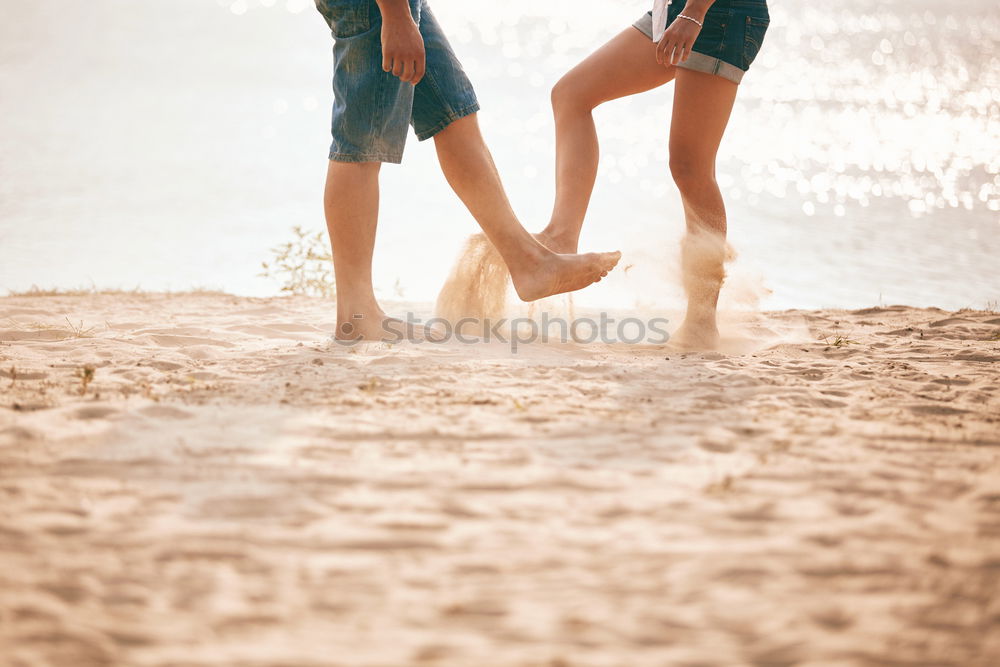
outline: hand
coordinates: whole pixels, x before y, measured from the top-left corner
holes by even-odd
[[[384,14],[381,36],[383,56],[382,69],[405,81],[416,85],[424,76],[426,65],[426,58],[423,40],[418,28],[407,11],[404,15],[396,16],[388,13]]]
[[[691,54],[693,45],[701,31],[701,27],[692,21],[682,18],[676,18],[666,30],[657,47],[656,54],[657,62],[665,67],[673,66],[685,62]]]

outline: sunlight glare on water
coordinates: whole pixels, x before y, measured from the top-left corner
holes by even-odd
[[[270,247],[287,239],[291,225],[322,229],[321,195],[331,102],[329,34],[309,0],[188,0],[151,4],[109,0],[71,4],[42,0],[10,7],[0,28],[0,111],[6,119],[0,137],[0,288],[103,286],[174,290],[206,285],[245,294],[273,294],[278,287],[255,274]],[[872,3],[844,0],[828,7],[773,1],[771,26],[760,55],[744,81],[719,159],[718,178],[728,202],[731,241],[742,254],[733,277],[759,279],[772,291],[763,307],[855,307],[883,303],[979,308],[1000,298],[1000,13],[986,0],[948,5],[919,0]],[[482,125],[516,209],[532,231],[544,226],[552,201],[553,130],[547,92],[563,73],[638,17],[650,3],[623,0],[474,3],[463,0],[431,0],[482,99]],[[635,270],[616,274],[581,298],[592,305],[674,304],[680,296],[674,261],[683,223],[677,192],[669,182],[667,140],[673,91],[668,88],[606,105],[595,112],[603,145],[599,182],[582,241],[585,249],[622,249]],[[436,167],[433,147],[410,139],[403,166],[383,169],[383,202],[375,270],[381,294],[432,302],[473,222],[451,193]]]

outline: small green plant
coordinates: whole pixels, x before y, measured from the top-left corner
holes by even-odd
[[[75,324],[67,317],[63,317],[66,323],[66,328],[62,329],[61,325],[39,322],[23,322],[15,320],[12,318],[6,318],[7,325],[19,330],[44,331],[63,330],[67,332],[67,338],[93,338],[97,327],[85,327],[82,320]]]
[[[93,366],[84,366],[77,371],[77,377],[80,381],[80,394],[85,395],[90,385],[94,378],[96,370]]]
[[[839,348],[854,344],[858,344],[858,342],[856,341],[840,335],[837,335],[832,338],[828,337],[823,340],[828,346]]]
[[[332,298],[336,294],[332,271],[332,258],[323,232],[308,232],[300,226],[296,226],[292,228],[294,240],[272,248],[273,258],[270,262],[262,262],[263,271],[259,276],[282,281],[281,291],[290,294]]]
[[[704,492],[711,495],[721,495],[734,491],[734,478],[730,475],[726,474],[722,479],[708,484],[704,488]]]
[[[82,319],[78,325],[76,325],[67,317],[65,317],[69,330],[71,333],[73,338],[88,338],[93,337],[93,333],[97,329],[94,327],[85,328]]]
[[[359,384],[358,387],[361,391],[370,392],[375,391],[380,385],[378,378],[370,378],[363,383]]]

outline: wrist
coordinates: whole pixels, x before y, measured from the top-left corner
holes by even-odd
[[[394,18],[398,18],[405,15],[408,18],[413,18],[410,14],[410,3],[405,0],[375,0],[383,19]]]
[[[714,1],[706,2],[703,0],[688,0],[681,13],[700,22],[704,22],[708,10]]]
[[[412,22],[412,16],[410,13],[409,5],[407,0],[375,0],[378,6],[382,15],[384,22],[395,23],[401,20],[408,20]]]

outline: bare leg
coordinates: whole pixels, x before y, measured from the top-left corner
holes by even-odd
[[[592,110],[604,102],[647,91],[663,85],[674,78],[676,67],[666,68],[656,62],[655,54],[656,46],[651,40],[634,28],[628,28],[592,54],[561,78],[552,91],[552,102],[556,127],[556,199],[550,223],[539,237],[547,246],[559,252],[576,252],[581,229],[595,183],[599,157],[599,146]]]
[[[718,76],[682,69],[677,72],[670,142],[670,169],[683,201],[688,234],[682,244],[682,265],[688,305],[684,322],[673,338],[676,343],[687,347],[710,348],[716,346],[719,338],[716,320],[717,302],[725,274],[723,265],[726,255],[725,239],[727,228],[725,205],[715,177],[716,156],[736,98],[737,85]]]
[[[331,161],[329,165],[324,200],[324,205],[333,254],[337,297],[337,338],[355,339],[363,328],[368,334],[372,325],[379,325],[384,316],[375,298],[372,282],[371,269],[379,205],[379,176],[381,164],[377,162],[363,163],[348,163]]]
[[[341,340],[364,340],[368,341],[410,339],[428,335],[423,329],[386,316],[378,304],[373,290],[371,269],[379,207],[379,177],[381,162],[351,163],[329,161],[324,203],[333,256],[337,294],[337,330],[334,336]]]
[[[442,169],[450,185],[472,214],[506,263],[518,295],[527,302],[566,292],[577,290],[598,281],[614,267],[621,253],[594,253],[583,255],[562,255],[554,253],[539,243],[521,225],[510,206],[495,166],[480,132],[476,115],[472,114],[454,122],[435,136],[435,144]]]
[[[650,90],[676,78],[675,98],[670,142],[671,172],[683,198],[688,234],[682,245],[682,262],[689,309],[674,341],[688,346],[711,347],[717,343],[716,307],[724,273],[726,220],[724,203],[715,178],[715,158],[734,103],[737,86],[720,77],[657,64],[655,58],[655,44],[635,29],[626,29],[564,76],[553,89],[552,100],[556,126],[557,159],[556,176],[556,199],[551,221],[538,238],[547,246],[563,253],[575,250],[595,182],[600,150],[591,111],[606,101]]]

